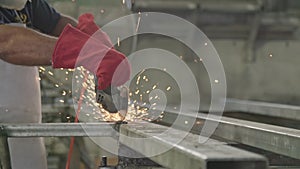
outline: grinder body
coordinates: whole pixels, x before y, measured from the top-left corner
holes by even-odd
[[[107,88],[103,90],[99,90],[96,85],[95,89],[96,95],[96,101],[102,105],[102,107],[110,113],[117,113],[121,111],[126,112],[127,112],[128,108],[128,89],[125,87],[120,87],[110,86]]]

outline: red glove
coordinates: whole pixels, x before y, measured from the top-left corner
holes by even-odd
[[[79,22],[77,26],[77,28],[83,32],[89,34],[87,35],[93,36],[93,38],[100,40],[108,47],[113,48],[113,45],[110,39],[106,33],[102,31],[94,21],[94,17],[93,15],[89,13],[86,13],[79,16],[78,20]]]
[[[100,31],[95,34],[96,36],[91,37],[90,34],[96,33],[96,29],[100,30],[98,26],[94,22],[90,15],[83,15],[79,20],[78,28],[75,28],[70,25],[66,26],[60,36],[56,44],[52,59],[53,68],[74,68],[78,66],[82,66],[92,72],[97,76],[98,80],[98,89],[101,90],[106,89],[109,85],[118,86],[123,84],[129,80],[130,74],[130,65],[126,57],[121,53],[112,48],[112,45],[108,37],[104,32]]]

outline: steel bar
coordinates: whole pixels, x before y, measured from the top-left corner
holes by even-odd
[[[194,127],[194,132],[200,133],[203,126],[204,122],[218,123],[218,127],[216,129],[214,133],[215,136],[223,138],[247,145],[255,147],[276,153],[284,155],[298,159],[300,159],[300,130],[293,129],[271,125],[248,121],[225,117],[222,117],[220,121],[219,118],[212,116],[208,118],[207,114],[199,113],[197,117],[197,123]],[[165,113],[164,117],[161,121],[167,125],[171,125],[178,115],[175,113]],[[182,122],[183,127],[186,121],[195,121],[195,115],[188,113],[184,113],[185,121]]]
[[[262,156],[249,152],[226,145],[226,143],[210,139],[209,141],[204,144],[198,144],[199,136],[194,134],[189,134],[179,143],[176,142],[174,138],[187,134],[183,131],[174,129],[169,130],[167,135],[163,135],[161,134],[170,128],[167,127],[150,123],[135,123],[121,126],[119,139],[121,143],[142,154],[161,165],[167,168],[178,169],[186,168],[193,169],[259,169],[263,169],[267,168],[267,164],[266,159]],[[157,154],[153,156],[147,156],[150,154]],[[130,138],[139,138],[139,140],[132,139]],[[166,151],[162,152],[160,151],[165,149]]]
[[[233,111],[244,112],[254,114],[262,115],[266,116],[282,118],[300,121],[300,106],[296,106],[280,104],[252,101],[247,100],[231,99],[226,99],[226,111]]]
[[[0,136],[11,137],[56,137],[77,136],[82,136],[105,137],[111,137],[116,136],[117,132],[116,130],[119,124],[103,122],[104,123],[53,123],[31,124],[0,124]]]

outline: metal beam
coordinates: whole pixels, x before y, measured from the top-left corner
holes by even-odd
[[[193,127],[194,132],[200,133],[203,126],[204,122],[218,123],[218,126],[214,133],[215,136],[230,140],[247,145],[255,147],[269,151],[279,154],[284,155],[298,159],[300,159],[300,130],[293,129],[271,125],[248,121],[225,117],[220,120],[211,115],[211,119],[207,117],[207,114],[199,113],[197,117],[197,124]],[[168,125],[172,125],[177,116],[177,113],[165,113],[164,117],[161,122]],[[186,121],[194,121],[195,116],[190,113],[185,113],[184,116],[185,118],[182,122],[182,126],[176,126],[179,127],[184,127]]]
[[[267,168],[267,163],[265,158],[259,155],[242,150],[226,145],[226,143],[210,139],[209,141],[204,144],[198,144],[199,136],[194,134],[189,134],[179,143],[173,138],[187,134],[183,131],[174,129],[169,130],[167,135],[163,135],[161,134],[170,128],[167,127],[150,123],[135,123],[121,126],[119,139],[121,143],[146,156],[149,154],[157,154],[157,155],[149,157],[152,160],[165,167],[175,169],[189,168],[190,169],[256,169],[263,169]],[[161,153],[161,150],[167,149],[170,148],[169,150]],[[141,138],[142,140],[129,139],[131,138]]]
[[[74,136],[78,136],[107,137],[111,137],[116,136],[117,132],[116,130],[120,124],[110,123],[105,122],[101,123],[53,123],[31,124],[0,124],[0,136],[11,137],[61,137]]]
[[[287,119],[300,121],[300,106],[296,106],[280,104],[252,101],[247,100],[231,99],[226,99],[226,104],[225,111],[231,111],[246,112],[246,113],[262,115],[266,116],[282,118]]]

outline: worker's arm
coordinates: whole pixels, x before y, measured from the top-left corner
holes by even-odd
[[[51,56],[56,42],[56,38],[44,35],[35,31],[20,27],[11,26],[7,25],[0,25],[0,58],[5,61],[13,64],[33,66],[34,65],[51,65]]]
[[[94,17],[90,14],[85,14],[80,16],[78,25],[74,27],[70,25],[59,27],[52,33],[55,35],[60,33],[59,39],[39,33],[35,31],[19,27],[6,26],[4,25],[0,26],[0,57],[1,59],[10,63],[22,65],[52,65],[53,68],[68,68],[73,69],[78,66],[82,66],[97,76],[98,80],[98,89],[101,90],[105,89],[110,85],[119,86],[125,83],[130,78],[130,65],[125,55],[115,50],[112,45],[108,36],[103,32],[99,28],[94,21]],[[68,22],[63,21],[56,26],[60,26]],[[87,48],[82,53],[82,50],[88,42]],[[94,38],[89,38],[97,32]]]
[[[13,64],[22,65],[32,66],[43,65],[51,65],[51,60],[54,49],[55,43],[56,45],[57,38],[40,33],[36,31],[20,27],[11,26],[7,25],[0,25],[0,58],[5,61]],[[68,23],[74,26],[77,24],[75,20],[71,18],[62,15],[53,31],[52,31],[51,35],[55,36],[59,36],[63,29]]]
[[[61,33],[64,28],[67,24],[71,24],[72,26],[76,27],[78,23],[77,22],[76,20],[72,18],[67,16],[61,15],[61,16],[56,26],[52,32],[51,33],[52,36],[54,36],[58,37]]]

